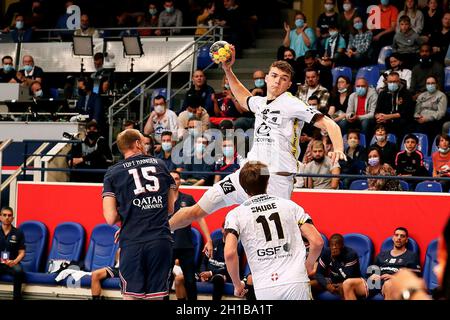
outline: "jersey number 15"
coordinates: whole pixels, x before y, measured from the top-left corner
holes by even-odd
[[[156,173],[156,169],[153,165],[148,167],[144,167],[140,168],[140,173],[143,178],[152,183],[145,184],[145,186],[142,186],[141,179],[138,169],[132,169],[128,170],[129,174],[132,174],[136,188],[134,190],[134,194],[137,195],[143,193],[147,191],[152,192],[157,192],[160,188],[159,181],[157,177],[149,174],[150,173]]]

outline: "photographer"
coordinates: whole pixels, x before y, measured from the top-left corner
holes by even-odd
[[[99,135],[98,125],[96,121],[90,121],[86,126],[86,138],[82,141],[73,145],[69,155],[69,165],[76,169],[105,169],[112,164],[112,154],[107,141],[104,137]],[[71,174],[71,182],[103,182],[104,173],[81,172],[73,171]]]

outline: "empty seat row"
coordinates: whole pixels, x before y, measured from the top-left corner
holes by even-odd
[[[415,188],[414,192],[443,192],[442,186],[439,182],[433,181],[423,181],[419,183],[418,183]],[[367,190],[368,188],[368,181],[364,179],[359,179],[351,182],[349,189],[352,190]],[[409,184],[404,180],[399,180],[399,182],[401,186],[403,191],[409,191]]]

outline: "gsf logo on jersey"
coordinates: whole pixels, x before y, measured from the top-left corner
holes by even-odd
[[[263,249],[258,249],[257,251],[257,255],[260,257],[266,256],[270,256],[275,255],[281,250],[282,246],[277,246],[275,247]]]
[[[220,182],[220,187],[221,187],[225,195],[234,191],[236,191],[236,190],[233,184],[229,178],[226,179],[226,180],[221,183]]]
[[[271,128],[268,125],[264,123],[262,123],[256,130],[256,135],[259,137],[269,137],[270,135]]]

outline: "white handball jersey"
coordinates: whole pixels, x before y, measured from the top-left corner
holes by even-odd
[[[286,92],[267,104],[267,97],[253,96],[248,98],[247,103],[249,110],[255,114],[255,124],[253,145],[247,157],[250,161],[261,161],[267,164],[270,172],[284,172],[297,173],[297,160],[300,154],[300,146],[299,146],[301,130],[305,122],[310,123],[315,115],[323,115],[314,108],[309,106],[288,92]]]
[[[302,208],[292,201],[264,194],[252,197],[241,205],[230,211],[226,218],[224,228],[236,231],[244,248],[252,275],[255,289],[262,289],[282,285],[309,281],[305,266],[306,250],[299,227],[311,218]]]

